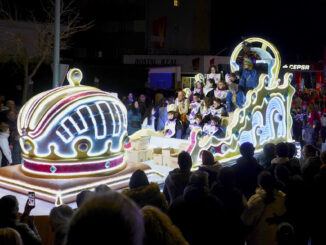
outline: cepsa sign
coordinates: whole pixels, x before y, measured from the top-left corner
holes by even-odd
[[[297,70],[310,70],[310,65],[299,65],[293,64],[287,65],[287,64],[282,67],[282,68],[286,69]]]

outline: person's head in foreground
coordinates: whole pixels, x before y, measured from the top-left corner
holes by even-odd
[[[252,143],[248,142],[244,142],[246,143],[241,144],[240,148],[240,152],[242,156],[247,158],[249,157],[253,157],[255,149]]]
[[[180,245],[186,245],[188,244],[185,240],[182,234],[179,229],[175,226],[173,224],[169,217],[157,208],[150,206],[146,206],[141,209],[144,218],[145,234],[144,245],[165,245],[169,244]]]
[[[11,195],[5,195],[7,196],[3,196],[0,200],[0,228],[4,228],[5,223],[6,224],[13,223],[17,220],[19,207],[18,204],[18,202],[15,196]]]
[[[192,166],[192,159],[189,153],[185,151],[182,151],[178,156],[178,163],[180,170],[185,172],[189,172]]]
[[[144,171],[139,169],[140,170],[136,170],[132,175],[130,179],[129,186],[130,189],[134,189],[140,187],[146,186],[150,184],[149,183],[147,176]]]
[[[264,200],[264,201],[266,205],[271,203],[275,200],[274,195],[275,182],[274,178],[270,172],[266,171],[262,171],[258,176],[258,183],[259,187],[263,189],[266,193]]]
[[[75,214],[70,224],[66,241],[66,245],[114,244],[133,245],[141,245],[143,241],[144,228],[142,215],[134,202],[120,193],[112,192],[108,192],[108,193],[95,195],[94,197],[86,201],[82,206]]]
[[[52,211],[51,209],[49,217],[50,219],[50,223],[53,231],[54,231],[59,227],[68,224],[74,213],[72,208],[70,206],[66,205],[62,205],[57,207],[52,208]]]
[[[22,239],[17,231],[11,228],[2,228],[4,229],[0,229],[0,244],[7,245],[23,245]]]

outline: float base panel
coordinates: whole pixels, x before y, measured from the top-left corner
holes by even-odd
[[[116,173],[108,175],[97,175],[69,178],[53,178],[27,174],[23,172],[20,165],[7,166],[0,168],[0,187],[9,190],[27,195],[31,191],[35,192],[36,198],[60,205],[64,203],[69,203],[76,200],[76,196],[80,191],[92,189],[101,184],[107,184],[111,189],[116,190],[122,189],[128,187],[130,177],[135,170],[140,169],[144,170],[148,176],[160,174],[152,170],[151,170],[149,166],[145,164],[128,162],[126,168]]]

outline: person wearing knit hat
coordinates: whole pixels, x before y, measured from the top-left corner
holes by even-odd
[[[165,130],[164,128],[163,133],[166,137],[173,138],[177,138],[181,139],[182,138],[183,128],[181,121],[177,118],[178,113],[177,112],[178,110],[177,105],[173,104],[169,105],[168,105],[167,109],[168,115],[168,119],[165,124]]]

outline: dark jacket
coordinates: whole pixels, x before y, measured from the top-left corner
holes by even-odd
[[[228,238],[228,244],[233,245],[239,244],[243,245],[245,240],[244,227],[243,223],[240,217],[245,207],[245,199],[243,195],[237,188],[233,187],[227,187],[220,184],[215,184],[211,190],[211,194],[220,199],[223,205],[223,209],[225,216],[225,233]]]
[[[178,197],[172,204],[170,208],[169,214],[174,224],[178,226],[185,238],[191,245],[214,244],[223,244],[224,224],[224,218],[222,215],[222,204],[220,200],[209,193],[207,188],[190,185],[185,188],[183,196]]]
[[[148,185],[132,189],[126,189],[122,191],[122,193],[130,198],[137,203],[140,208],[145,207],[143,206],[150,205],[159,208],[162,212],[167,212],[168,208],[168,205],[164,194],[160,192],[160,191],[159,187],[157,183],[151,183]]]
[[[235,165],[232,166],[234,172],[236,177],[236,185],[238,189],[242,192],[247,199],[249,199],[249,197],[255,193],[255,189],[258,187],[257,182],[257,178],[259,174],[263,169],[258,163],[256,159],[253,157],[248,158],[242,157],[240,157],[237,161]]]
[[[17,231],[20,235],[24,244],[33,245],[41,245],[41,238],[38,233],[37,230],[33,224],[30,228],[30,226],[24,223],[18,222],[19,221],[5,222],[1,221],[0,228],[7,228],[5,227],[11,228]]]
[[[185,188],[188,183],[191,172],[186,172],[182,171],[178,168],[175,169],[169,172],[169,174],[166,179],[164,184],[163,193],[165,194],[167,201],[171,204],[177,197],[182,196]]]
[[[198,171],[203,171],[207,173],[208,175],[209,187],[211,188],[216,181],[217,181],[217,177],[221,168],[221,164],[217,163],[216,164],[209,166],[211,165],[201,165],[198,169]]]

